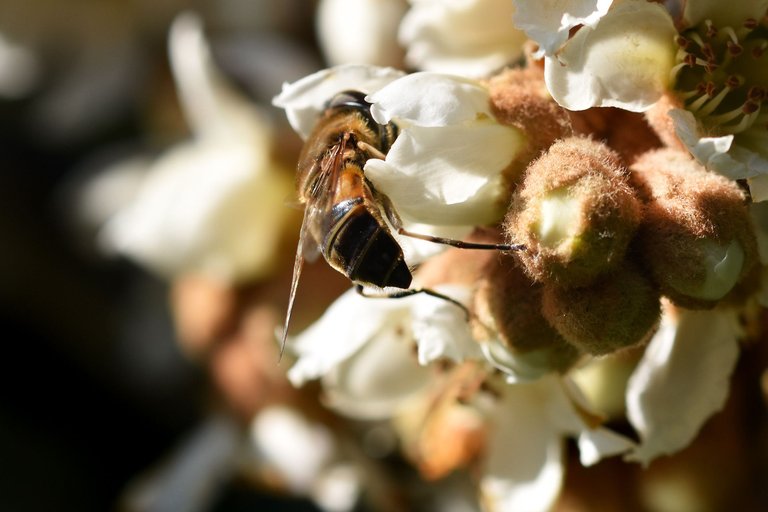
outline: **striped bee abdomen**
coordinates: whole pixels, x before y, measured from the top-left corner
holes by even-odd
[[[375,215],[370,212],[362,198],[356,198],[343,201],[334,205],[330,223],[323,241],[322,248],[326,260],[355,282],[382,287],[408,288],[413,278],[404,260],[402,250],[394,238]]]

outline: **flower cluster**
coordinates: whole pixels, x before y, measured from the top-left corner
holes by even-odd
[[[320,378],[328,406],[350,417],[391,421],[406,454],[428,479],[459,469],[476,469],[483,506],[489,510],[549,510],[562,484],[562,439],[576,436],[584,465],[614,454],[645,464],[688,446],[706,420],[723,407],[744,327],[739,321],[757,302],[762,268],[760,214],[752,206],[763,171],[757,131],[765,124],[759,116],[763,86],[758,67],[743,60],[762,58],[764,6],[738,12],[688,2],[680,20],[658,3],[630,0],[611,6],[611,2],[414,2],[400,26],[407,62],[424,70],[409,74],[373,66],[338,66],[285,85],[274,104],[283,108],[296,131],[306,137],[333,94],[351,89],[363,92],[375,122],[396,125],[400,134],[386,155],[371,155],[363,168],[369,186],[388,201],[410,231],[491,244],[520,243],[525,249],[514,253],[473,251],[399,237],[409,265],[416,269],[414,288],[434,291],[453,302],[422,293],[391,300],[371,300],[348,291],[310,328],[290,339],[290,350],[298,357],[288,376],[297,385]],[[625,396],[617,414],[635,433],[628,437],[606,428],[593,389],[614,384],[590,382],[599,366],[624,358],[634,361],[622,384]],[[494,21],[487,33],[464,24],[453,47],[446,38],[461,15]],[[498,30],[500,15],[539,44],[527,43],[516,29]]]

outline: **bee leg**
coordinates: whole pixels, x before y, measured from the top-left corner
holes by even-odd
[[[436,243],[447,245],[458,248],[465,249],[495,250],[504,251],[517,251],[526,249],[524,244],[495,244],[470,242],[416,233],[408,231],[401,227],[397,229],[397,233],[401,235]]]
[[[361,150],[368,153],[371,157],[382,160],[386,159],[386,155],[378,149],[370,144],[362,141],[357,141],[357,147]]]
[[[382,194],[377,194],[377,198],[381,203],[387,219],[398,234],[435,243],[447,245],[458,248],[465,249],[497,250],[502,251],[514,251],[525,250],[525,245],[521,244],[503,244],[481,243],[469,242],[441,237],[411,232],[403,228],[401,219],[395,210],[389,198]]]
[[[407,297],[421,293],[446,301],[460,308],[465,313],[467,321],[471,318],[471,313],[467,307],[455,299],[431,289],[426,288],[410,289],[388,292],[383,292],[379,294],[372,294],[367,292],[362,284],[356,284],[355,287],[356,292],[362,296],[368,298],[381,298],[394,299]]]

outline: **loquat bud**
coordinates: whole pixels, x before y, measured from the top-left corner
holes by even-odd
[[[586,287],[567,289],[553,285],[544,285],[542,296],[542,314],[553,327],[570,343],[581,350],[593,355],[603,355],[646,342],[656,329],[660,316],[660,298],[658,292],[651,283],[633,263],[627,262],[619,268]]]
[[[527,247],[519,256],[530,276],[536,281],[566,287],[586,286],[598,276],[614,268],[623,260],[626,249],[641,219],[641,205],[616,154],[601,143],[585,138],[574,137],[554,143],[547,152],[529,166],[522,185],[513,197],[511,208],[505,220],[505,228],[510,239]]]
[[[495,337],[515,360],[516,370],[531,377],[535,377],[552,371],[565,372],[579,359],[580,352],[565,341],[541,314],[541,304],[542,286],[530,280],[518,266],[511,256],[504,255],[490,261],[479,283],[474,299],[473,333],[478,340],[487,341]]]
[[[650,109],[645,112],[646,121],[666,147],[673,148],[679,150],[686,151],[686,146],[681,142],[676,133],[673,120],[668,113],[671,109],[684,108],[683,104],[679,98],[669,92],[665,92],[659,99]]]
[[[646,201],[644,219],[637,237],[637,245],[646,267],[663,294],[678,306],[700,309],[712,307],[732,292],[752,271],[757,261],[757,246],[744,194],[735,182],[706,170],[686,154],[676,150],[664,149],[645,154],[632,166],[633,178],[644,190]]]
[[[587,135],[602,141],[619,154],[623,163],[628,165],[643,153],[661,146],[661,142],[658,136],[650,126],[643,114],[612,107],[597,107],[579,111],[568,111],[575,133]]]
[[[542,68],[530,67],[508,69],[491,78],[488,83],[492,113],[501,124],[518,128],[525,136],[525,144],[515,160],[505,172],[504,176],[510,189],[518,183],[528,163],[537,157],[557,140],[571,136],[573,132],[568,112],[554,101],[547,91]]]

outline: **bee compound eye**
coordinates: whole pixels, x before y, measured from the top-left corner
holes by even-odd
[[[364,109],[368,109],[371,105],[365,99],[366,94],[360,91],[348,90],[336,94],[328,101],[328,108],[344,107],[348,107]]]

